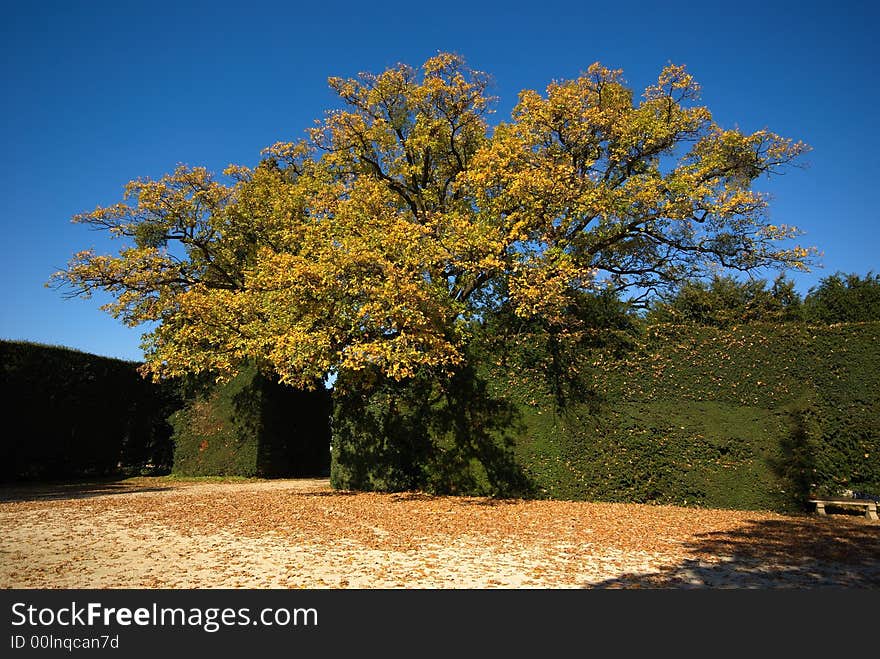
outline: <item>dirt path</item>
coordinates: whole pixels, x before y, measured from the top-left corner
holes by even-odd
[[[259,481],[236,483],[178,483],[160,479],[135,479],[121,483],[75,488],[21,488],[0,490],[0,588],[606,588],[661,587],[688,588],[792,588],[841,587],[880,588],[880,523],[848,515],[822,517],[655,506],[548,501],[499,501],[485,499],[335,492],[322,480]]]

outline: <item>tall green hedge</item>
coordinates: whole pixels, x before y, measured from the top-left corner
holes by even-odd
[[[145,473],[164,473],[170,470],[172,453],[171,429],[165,419],[180,404],[174,387],[155,385],[139,376],[136,363],[100,357],[63,348],[23,342],[0,341],[0,362],[2,366],[0,392],[6,414],[3,438],[0,442],[0,476],[1,480],[78,478]]]
[[[481,440],[470,444],[466,469],[447,469],[439,479],[433,462],[418,461],[418,478],[396,483],[451,491],[508,494],[527,492],[551,498],[670,503],[744,509],[794,510],[803,507],[808,493],[836,492],[843,488],[880,493],[880,322],[822,327],[753,324],[725,329],[661,325],[645,328],[628,351],[561,346],[540,332],[502,343],[483,356],[479,380],[485,383],[482,396],[506,412],[505,421],[473,435]],[[435,410],[410,405],[392,412],[388,400],[404,401],[414,393],[398,385],[399,392],[362,392],[357,406],[350,407],[351,394],[337,403],[334,427],[333,482],[336,487],[384,489],[383,474],[413,471],[396,453],[393,471],[385,458],[397,443],[388,427],[418,446],[449,444],[432,420]],[[475,445],[494,446],[506,457],[505,472],[523,477],[490,480],[484,477],[486,458]],[[366,458],[370,477],[354,467]]]
[[[170,419],[174,429],[174,474],[185,476],[202,476],[285,477],[326,475],[329,471],[329,449],[330,393],[322,387],[310,392],[297,390],[275,383],[250,366],[228,383],[207,388],[190,399],[184,407],[173,414]]]
[[[349,386],[348,374],[341,374],[334,395],[331,485],[343,489],[392,491],[419,490],[441,493],[531,496],[534,491],[514,455],[512,434],[516,427],[516,408],[509,402],[488,392],[486,381],[471,369],[464,369],[448,380],[439,382],[427,376],[398,383],[375,379],[365,386],[363,373],[356,374],[359,386]]]

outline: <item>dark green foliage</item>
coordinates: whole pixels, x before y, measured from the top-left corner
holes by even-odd
[[[880,321],[880,275],[870,272],[863,278],[856,274],[837,273],[823,279],[818,286],[811,289],[805,299],[804,304],[806,321],[813,323],[824,323],[828,324],[848,322],[863,322]]]
[[[168,471],[171,463],[170,427],[163,421],[174,409],[175,473],[182,475],[297,476],[327,474],[336,488],[683,504],[742,509],[798,510],[811,494],[837,494],[845,489],[880,495],[880,322],[815,326],[804,323],[702,323],[646,325],[633,317],[612,295],[573,297],[570,313],[581,319],[569,328],[497,314],[477,334],[468,363],[478,365],[439,381],[427,375],[400,384],[368,378],[366,373],[341,373],[334,393],[332,468],[329,462],[329,392],[295,392],[250,369],[224,386],[188,381],[185,387],[157,386],[140,378],[133,364],[50,347],[2,342],[3,398],[24,431],[7,433],[0,454],[3,479],[84,477]],[[182,409],[180,389],[189,401]]]
[[[331,485],[340,489],[394,491],[416,489],[426,484],[423,465],[428,462],[432,446],[427,423],[432,417],[432,386],[427,378],[402,383],[387,381],[373,385],[341,387],[338,378],[334,398],[331,476]]]
[[[803,321],[809,324],[826,324],[880,321],[880,275],[870,272],[864,277],[839,272],[822,279],[802,301],[792,282],[781,275],[770,286],[765,280],[750,280],[740,281],[731,277],[716,277],[709,281],[687,281],[670,297],[655,301],[648,312],[647,319],[650,324],[670,323],[707,325],[717,327],[726,327],[752,322],[786,323],[796,321]]]
[[[166,385],[160,386],[143,379],[137,372],[137,364],[83,353],[63,348],[19,342],[0,341],[0,362],[2,366],[2,398],[7,415],[6,428],[0,449],[0,479],[5,480],[28,479],[53,479],[167,473],[171,466],[171,429],[165,419],[179,404],[175,387]]]
[[[595,401],[596,392],[577,363],[585,353],[599,352],[611,358],[625,355],[634,349],[643,323],[628,304],[621,301],[613,288],[596,293],[569,291],[570,301],[564,313],[569,322],[564,328],[536,317],[526,320],[519,318],[506,308],[493,315],[478,332],[473,352],[484,370],[494,365],[505,368],[526,369],[543,380],[543,384],[552,392],[557,407],[562,411],[570,399]]]
[[[174,473],[183,476],[289,477],[326,475],[329,469],[329,439],[330,395],[322,386],[311,392],[299,391],[277,383],[252,367],[244,370],[230,382],[222,385],[196,387],[196,391],[184,408],[174,413],[170,419],[174,429]]]
[[[705,325],[723,327],[750,322],[787,322],[800,319],[802,302],[793,282],[780,275],[768,288],[766,280],[752,279],[741,281],[729,276],[716,276],[709,282],[698,280],[686,281],[672,297],[656,301],[649,310],[648,321],[652,323],[677,323]]]
[[[369,380],[361,374],[342,374],[334,396],[333,442],[331,484],[341,489],[394,491],[417,490],[446,494],[531,495],[531,487],[514,461],[509,431],[517,426],[516,409],[507,402],[488,394],[485,381],[470,369],[464,369],[447,380],[437,382],[425,377],[403,382]]]
[[[704,326],[648,326],[639,333],[628,331],[629,351],[615,340],[606,345],[585,343],[587,334],[568,335],[539,330],[507,334],[479,357],[482,369],[461,381],[432,387],[425,381],[378,385],[371,394],[336,392],[332,483],[338,488],[391,490],[412,489],[469,494],[522,495],[571,499],[683,504],[742,509],[802,510],[808,495],[850,489],[880,494],[880,323],[815,328],[798,323],[783,325],[755,323],[726,329]],[[504,465],[492,479],[483,476],[486,465]],[[494,447],[495,454],[479,454],[479,447]],[[472,410],[467,414],[450,415],[450,409]]]
[[[791,510],[803,507],[807,493],[849,489],[880,493],[880,323],[821,328],[793,325],[754,324],[728,330],[706,327],[658,326],[647,328],[638,348],[623,359],[595,352],[570,355],[570,365],[588,383],[580,402],[573,399],[562,412],[554,408],[554,393],[544,383],[546,363],[530,369],[498,368],[491,379],[499,390],[509,390],[522,408],[527,431],[517,437],[517,458],[543,494],[555,498],[695,504],[731,508]],[[538,340],[525,336],[510,351],[526,353],[525,361],[533,362]]]

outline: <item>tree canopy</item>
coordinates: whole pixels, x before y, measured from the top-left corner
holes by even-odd
[[[709,109],[698,103],[700,87],[683,66],[668,65],[639,98],[625,83],[621,72],[595,63],[576,79],[552,82],[543,93],[523,90],[509,120],[490,127],[489,76],[469,68],[460,56],[441,52],[417,69],[402,63],[381,73],[328,81],[342,103],[298,141],[269,146],[255,168],[231,165],[220,178],[199,167],[182,166],[160,179],[131,181],[121,202],[75,216],[75,220],[123,239],[117,255],[80,252],[51,281],[81,296],[103,289],[114,297],[106,309],[129,325],[155,323],[145,337],[146,370],[157,378],[197,372],[232,374],[247,360],[274,371],[284,383],[307,387],[330,372],[374,370],[391,379],[404,379],[424,369],[448,373],[461,366],[473,327],[503,306],[522,318],[539,318],[565,329],[572,295],[608,287],[646,297],[682,280],[718,270],[750,271],[767,266],[807,269],[812,253],[808,248],[782,246],[798,229],[768,222],[766,197],[752,187],[757,178],[780,171],[808,150],[805,144],[762,130],[750,134],[716,125]]]

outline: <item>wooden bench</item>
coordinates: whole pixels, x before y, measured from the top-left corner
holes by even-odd
[[[815,504],[816,512],[820,515],[826,515],[826,505],[836,507],[860,507],[865,509],[865,516],[869,519],[874,520],[878,520],[877,503],[869,499],[839,498],[818,498],[814,499],[810,499],[809,502]]]

